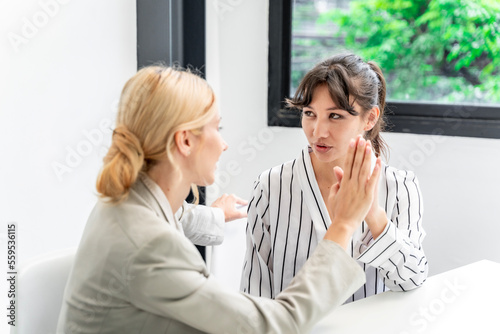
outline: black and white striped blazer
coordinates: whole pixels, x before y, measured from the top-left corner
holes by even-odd
[[[326,232],[331,221],[316,180],[309,153],[309,148],[305,148],[299,158],[270,169],[262,173],[254,184],[253,192],[249,203],[246,232],[247,236],[247,247],[241,281],[241,290],[254,295],[273,298],[286,287],[304,264]],[[366,283],[346,301],[352,301],[376,294],[387,290],[404,291],[413,289],[421,285],[427,278],[428,266],[421,244],[426,234],[422,226],[423,202],[417,179],[413,172],[401,170],[382,164],[382,170],[379,186],[379,203],[385,209],[389,221],[384,231],[374,241],[365,221],[354,234],[349,247],[351,256],[356,259],[366,274]]]

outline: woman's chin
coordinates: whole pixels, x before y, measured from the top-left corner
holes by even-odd
[[[318,160],[325,163],[331,162],[335,160],[335,158],[334,154],[331,154],[334,152],[322,153],[314,151],[315,156],[317,159]]]
[[[196,181],[198,182],[195,182],[196,185],[202,187],[210,186],[210,185],[214,184],[215,179],[214,175],[211,175],[210,177],[199,180]]]

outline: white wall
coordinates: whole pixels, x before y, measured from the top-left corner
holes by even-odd
[[[0,160],[0,220],[1,260],[5,261],[7,222],[18,223],[18,262],[22,263],[39,254],[61,248],[76,247],[88,215],[96,200],[94,183],[101,164],[103,148],[111,142],[109,128],[114,119],[114,107],[124,83],[136,70],[136,0],[79,1],[59,0],[33,0],[15,1],[1,0],[0,5]],[[2,279],[1,300],[6,301],[6,290]],[[58,163],[61,169],[58,174],[53,167]]]
[[[18,261],[23,262],[41,253],[78,244],[88,214],[96,200],[94,186],[96,175],[101,164],[102,150],[109,142],[110,136],[106,129],[114,118],[114,106],[124,82],[136,71],[136,35],[135,0],[79,1],[58,0],[59,8],[44,6],[51,14],[44,23],[42,4],[52,0],[27,0],[20,2],[3,0],[0,4],[0,127],[0,222],[1,258],[5,259],[6,224],[10,222],[18,222]],[[228,192],[249,198],[251,186],[258,174],[265,169],[296,157],[306,141],[300,129],[267,128],[266,124],[267,114],[268,0],[207,1],[207,78],[218,93],[222,117],[223,134],[230,147],[220,161],[218,185],[208,192],[213,199],[217,193]],[[428,235],[424,245],[428,254],[432,274],[485,258],[500,262],[500,251],[495,239],[499,232],[500,174],[497,169],[500,161],[500,140],[424,136],[403,134],[385,134],[392,151],[390,163],[401,168],[411,164],[419,178],[425,198],[425,225]],[[244,220],[228,224],[225,244],[215,250],[214,272],[229,286],[238,287],[244,249]],[[23,36],[23,26],[25,34],[30,34],[16,50],[9,40],[10,33]],[[58,176],[52,167],[55,162],[67,166],[72,170]],[[67,155],[74,150],[88,154],[79,160]],[[35,18],[40,26],[36,32],[25,27]],[[93,133],[95,144],[90,143],[84,133]],[[3,279],[0,291],[6,291]]]
[[[266,126],[267,113],[268,37],[268,0],[238,1],[220,0],[217,4],[207,1],[207,78],[219,94],[223,128],[222,133],[230,147],[220,160],[218,184],[211,189],[212,198],[222,192],[233,193],[248,198],[253,182],[261,171],[296,157],[306,142],[301,129],[270,128]],[[500,140],[386,133],[385,137],[391,149],[390,165],[415,170],[420,181],[425,203],[424,226],[428,234],[424,244],[429,261],[431,275],[482,259],[488,259],[500,262],[500,247],[496,242],[496,237],[500,232],[499,218],[500,214]],[[245,221],[228,223],[225,244],[214,249],[212,271],[229,286],[238,288],[245,243],[244,233]]]
[[[424,198],[424,224],[427,234],[424,244],[429,261],[431,275],[486,258],[500,263],[500,247],[497,240],[500,230],[500,139],[490,139],[401,134],[391,134],[384,135],[391,147],[390,163],[401,168],[409,168],[415,171],[419,179]]]

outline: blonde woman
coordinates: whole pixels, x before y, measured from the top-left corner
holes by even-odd
[[[213,183],[216,163],[227,146],[219,132],[219,116],[213,91],[204,80],[190,73],[164,67],[149,67],[141,70],[127,82],[122,93],[113,140],[97,182],[97,189],[101,196],[87,222],[67,285],[59,321],[58,333],[237,333],[305,333],[324,315],[342,302],[364,283],[364,273],[345,251],[348,241],[370,208],[380,170],[380,159],[371,173],[371,145],[360,138],[351,141],[346,168],[340,183],[333,187],[327,204],[335,215],[324,239],[291,284],[273,301],[226,289],[217,283],[208,271],[203,260],[192,243],[187,239],[174,213],[181,208],[192,184],[204,186]],[[337,176],[343,171],[336,169]]]

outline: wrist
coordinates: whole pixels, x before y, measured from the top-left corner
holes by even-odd
[[[388,219],[386,213],[383,209],[379,207],[377,211],[372,215],[366,217],[365,220],[371,232],[374,239],[375,239],[382,233],[386,226],[388,222]]]
[[[324,237],[324,238],[335,242],[341,246],[342,248],[347,249],[348,244],[354,232],[357,225],[358,225],[356,221],[350,220],[343,221],[338,219],[333,221],[331,226],[328,229]]]

